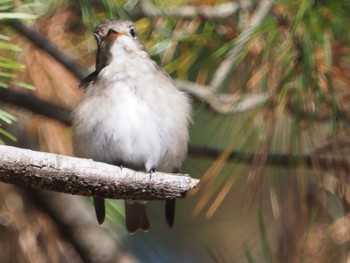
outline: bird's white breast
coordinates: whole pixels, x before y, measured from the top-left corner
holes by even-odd
[[[76,149],[79,155],[101,161],[115,164],[120,163],[133,168],[150,170],[152,168],[165,171],[170,171],[175,168],[179,168],[187,149],[189,115],[190,111],[189,101],[185,95],[174,87],[170,79],[155,67],[154,63],[141,57],[130,60],[121,59],[124,63],[117,62],[108,66],[101,71],[97,80],[88,89],[83,99],[74,113],[73,125]]]

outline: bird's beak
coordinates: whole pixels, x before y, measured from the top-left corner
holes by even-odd
[[[111,41],[116,39],[120,36],[124,34],[117,32],[109,34],[106,36],[105,36],[103,40],[110,41]]]

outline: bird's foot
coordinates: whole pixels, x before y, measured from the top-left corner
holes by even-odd
[[[155,173],[156,171],[156,169],[155,168],[151,168],[149,171],[150,175],[150,179],[152,179],[152,173]]]

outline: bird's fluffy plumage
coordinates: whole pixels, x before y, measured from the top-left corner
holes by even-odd
[[[162,71],[150,58],[142,45],[129,31],[134,28],[133,22],[122,20],[107,20],[95,28],[95,35],[98,45],[98,50],[96,62],[96,71],[81,83],[86,87],[85,95],[73,115],[73,136],[76,153],[80,156],[113,164],[122,164],[127,167],[140,170],[150,171],[154,169],[165,172],[172,172],[179,169],[187,151],[188,131],[191,107],[187,95],[178,89],[173,83],[169,76]],[[115,38],[106,38],[110,29],[119,33]]]

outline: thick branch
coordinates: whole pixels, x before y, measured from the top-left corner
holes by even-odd
[[[78,158],[17,148],[8,146],[0,146],[0,181],[4,182],[33,188],[89,196],[95,196],[104,198],[125,199],[160,200],[185,197],[187,191],[197,186],[200,180],[190,178],[189,176],[178,174],[171,174],[156,172],[151,174],[132,170],[85,159]]]

